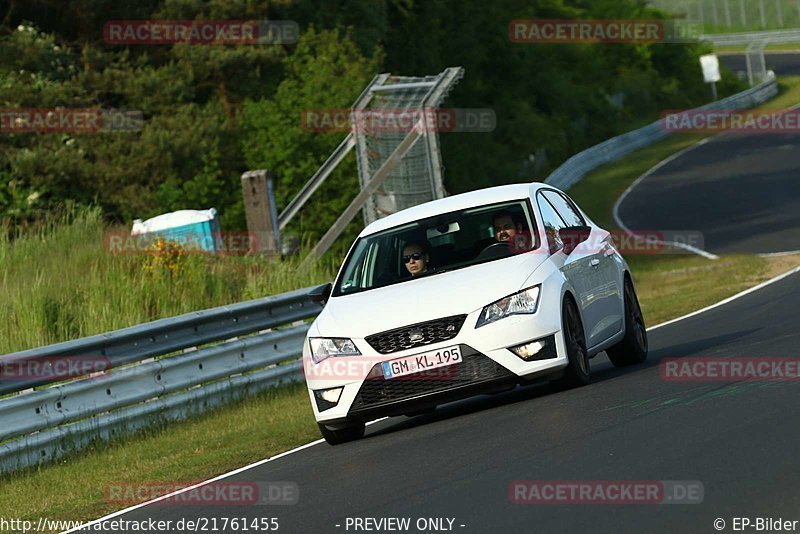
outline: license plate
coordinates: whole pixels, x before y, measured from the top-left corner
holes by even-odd
[[[406,357],[384,362],[382,364],[382,368],[385,379],[389,379],[437,368],[456,364],[462,361],[459,345],[445,348]]]

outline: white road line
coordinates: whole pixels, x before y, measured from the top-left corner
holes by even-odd
[[[795,250],[791,251],[778,252],[768,253],[759,253],[758,256],[763,257],[778,257],[791,255],[800,254],[800,250]]]
[[[781,50],[764,50],[765,55],[800,55],[800,48],[797,49]],[[737,55],[746,56],[746,51],[744,50],[740,51],[732,50],[723,50],[713,52],[718,56],[730,56]]]
[[[652,238],[644,238],[638,235],[629,229],[621,219],[619,215],[619,207],[624,199],[628,196],[635,186],[639,184],[642,180],[651,175],[666,165],[690,151],[703,145],[710,141],[713,137],[706,137],[697,143],[681,150],[675,153],[658,163],[631,183],[628,187],[616,201],[613,207],[613,217],[617,225],[625,232],[633,238],[637,240],[645,240],[649,242],[657,242],[683,249],[706,258],[714,260],[720,259],[717,255],[711,253],[687,244],[659,240]]]
[[[320,439],[268,458],[258,461],[208,480],[166,495],[112,513],[103,517],[87,522],[80,527],[64,531],[60,534],[66,534],[86,529],[100,522],[108,520],[168,498],[229,477],[322,443],[324,439]],[[646,330],[651,331],[697,315],[718,307],[772,284],[800,271],[800,266],[791,270],[709,306],[674,319],[650,327]],[[386,417],[367,423],[368,426],[387,419]]]
[[[245,466],[220,475],[216,477],[159,497],[112,513],[103,517],[87,522],[80,526],[69,530],[63,531],[59,534],[65,534],[89,529],[94,525],[106,521],[135,510],[206,485],[232,476],[259,466],[303,450],[319,444],[324,443],[324,439],[319,439],[314,441],[268,458],[260,460]],[[383,421],[388,418],[386,417],[367,423],[367,426]]]
[[[719,256],[701,249],[680,243],[671,242],[656,240],[652,238],[644,238],[635,234],[624,224],[619,215],[619,207],[623,201],[633,189],[637,185],[645,178],[651,175],[662,167],[667,164],[688,152],[705,144],[715,138],[731,134],[731,132],[724,131],[714,135],[703,139],[697,143],[678,152],[661,161],[635,180],[629,186],[616,201],[613,208],[613,217],[617,225],[624,231],[635,239],[644,240],[651,242],[659,242],[681,248],[704,257],[715,260],[720,258]],[[755,254],[761,257],[768,257],[792,255],[800,252],[800,250],[769,253],[761,253]],[[800,103],[787,107],[784,111],[790,111],[800,108]]]
[[[796,273],[800,272],[800,266],[799,266],[759,284],[709,306],[682,316],[659,324],[648,328],[647,330],[650,331],[700,314],[715,308],[719,307],[737,299],[781,280]]]

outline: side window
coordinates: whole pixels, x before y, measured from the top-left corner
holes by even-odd
[[[537,201],[542,217],[543,224],[548,243],[550,253],[553,254],[564,247],[559,235],[559,230],[568,226],[548,201],[540,193],[537,197]]]
[[[376,257],[377,259],[380,246],[380,240],[371,244],[367,252],[367,257],[364,263],[364,269],[361,278],[362,278],[361,287],[365,288],[375,286],[375,280],[374,280]]]
[[[583,218],[566,199],[564,196],[554,191],[545,191],[542,193],[555,208],[558,213],[566,223],[568,227],[583,226],[586,224]]]
[[[373,287],[380,286],[397,279],[397,267],[398,257],[397,248],[399,245],[399,240],[395,237],[389,237],[378,240],[374,245],[372,252],[374,256],[369,263],[373,264],[369,287]]]
[[[364,265],[366,259],[366,255],[368,251],[368,240],[361,239],[356,246],[356,248],[353,252],[352,257],[348,262],[347,267],[342,276],[340,284],[340,291],[346,293],[355,289],[359,289],[363,287],[362,283],[363,279]]]

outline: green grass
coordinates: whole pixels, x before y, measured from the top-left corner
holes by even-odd
[[[332,280],[335,270],[330,261],[315,264],[309,269],[299,269],[300,258],[281,260],[259,257],[226,255],[214,256],[191,254],[176,259],[177,273],[156,265],[152,272],[146,268],[155,258],[150,254],[114,254],[108,251],[104,237],[107,232],[119,232],[125,229],[105,227],[98,210],[82,210],[73,212],[28,234],[10,240],[5,231],[0,233],[0,293],[3,297],[3,305],[0,309],[0,324],[4,325],[0,339],[0,354],[36,347],[104,332],[162,318],[279,293]]]
[[[769,278],[771,263],[779,260],[753,256],[728,256],[715,261],[696,255],[673,252],[664,254],[629,254],[625,256],[634,276],[638,293],[647,323],[653,325],[680,316],[718,301]],[[607,165],[591,174],[569,191],[570,195],[596,223],[608,229],[617,229],[611,209],[618,196],[639,176],[668,156],[699,141],[703,136],[680,135],[672,137],[635,153],[614,165]]]
[[[779,87],[779,93],[776,97],[756,109],[771,110],[781,110],[800,103],[800,76],[781,76],[778,81]]]
[[[590,173],[580,182],[570,189],[569,193],[588,214],[600,225],[607,228],[616,228],[612,213],[612,208],[616,200],[634,180],[671,155],[695,144],[708,136],[707,134],[676,134],[638,151],[618,161],[602,166]],[[776,110],[785,109],[800,102],[800,76],[784,76],[779,81],[779,92],[777,96],[756,109],[761,110]]]
[[[184,277],[152,276],[142,269],[143,258],[136,256],[113,256],[102,252],[104,228],[97,213],[79,213],[72,224],[54,224],[34,235],[0,243],[0,291],[9,297],[0,319],[15,326],[2,346],[16,350],[129,325],[161,317],[293,289],[332,279],[334,265],[318,266],[305,273],[298,272],[298,260],[276,261],[242,257],[190,258],[183,268]],[[98,445],[68,460],[0,479],[0,517],[35,519],[41,518],[89,520],[122,507],[105,502],[103,491],[107,484],[125,482],[187,482],[205,479],[319,438],[304,387],[286,387],[232,404],[200,417],[170,426],[168,431],[154,429],[121,442]],[[646,320],[652,325],[709,305],[796,265],[798,257],[770,258],[732,256],[713,261],[696,255],[629,255]],[[616,198],[638,176],[669,155],[698,141],[702,136],[676,135],[591,173],[569,192],[598,223],[613,229],[611,209]],[[781,79],[781,94],[764,108],[783,108],[800,101],[800,77]],[[47,318],[57,318],[57,327],[47,324]]]
[[[105,502],[104,490],[109,484],[161,482],[185,483],[207,479],[238,466],[242,466],[319,438],[305,388],[299,385],[286,387],[253,397],[211,412],[203,417],[170,426],[169,431],[152,431],[114,444],[100,444],[72,459],[0,480],[0,517],[36,520],[41,517],[69,520],[89,520],[123,507],[118,504]]]
[[[687,19],[695,23],[703,22],[703,32],[709,34],[759,31],[764,30],[789,29],[800,26],[800,16],[796,0],[763,0],[764,17],[762,26],[761,7],[758,0],[650,0],[650,5],[674,16]]]
[[[613,218],[611,209],[616,200],[630,184],[635,179],[670,155],[695,144],[702,139],[704,135],[686,135],[682,134],[671,136],[655,144],[638,151],[617,162],[605,165],[589,174],[581,181],[569,189],[569,194],[578,204],[596,223],[605,228],[616,228]]]
[[[777,267],[790,267],[798,259],[786,258],[764,258],[752,256],[727,256],[715,261],[691,254],[670,254],[648,255],[626,255],[635,278],[644,314],[648,324],[653,325],[685,314],[723,299],[773,276]],[[695,144],[707,136],[700,134],[677,134],[636,152],[618,161],[598,168],[569,190],[570,196],[599,224],[608,229],[618,229],[612,214],[613,204],[634,180],[671,155]],[[778,96],[756,109],[765,110],[785,109],[800,102],[800,76],[787,76],[780,79]]]
[[[772,266],[780,260],[763,258],[756,256],[724,256],[714,262],[695,255],[671,255],[662,257],[646,256],[630,257],[626,258],[633,272],[644,315],[648,325],[652,326],[694,311],[719,301],[764,281],[775,275]],[[800,258],[794,258],[795,263],[800,263]]]
[[[773,44],[769,44],[764,48],[765,52],[800,52],[800,43],[777,43]],[[743,45],[739,46],[715,46],[713,51],[719,55],[732,54],[743,54],[747,50],[747,45]]]

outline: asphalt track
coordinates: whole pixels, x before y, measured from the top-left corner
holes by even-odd
[[[391,418],[369,426],[364,440],[335,447],[321,443],[237,474],[225,481],[294,481],[299,485],[300,501],[293,506],[178,506],[173,503],[155,503],[114,518],[129,520],[229,517],[277,517],[281,532],[314,533],[356,532],[345,528],[347,518],[411,517],[455,518],[453,531],[468,533],[503,532],[567,533],[582,532],[715,532],[714,519],[723,518],[730,532],[733,517],[800,519],[798,444],[800,440],[800,391],[797,382],[677,382],[661,379],[659,363],[665,358],[796,357],[800,343],[800,273],[796,273],[721,306],[650,331],[651,353],[645,365],[621,370],[612,367],[603,354],[592,361],[593,383],[583,388],[558,393],[537,385],[448,405],[427,416]],[[507,488],[514,480],[696,480],[704,484],[704,500],[701,504],[571,505],[511,504]]]
[[[773,71],[778,75],[795,75],[800,74],[800,54],[795,52],[786,52],[782,53],[766,53],[765,58],[766,68]],[[734,72],[740,71],[746,75],[747,69],[746,62],[746,58],[744,54],[724,54],[718,56],[721,63],[730,70]]]
[[[685,240],[693,242],[693,236],[682,232],[700,232],[703,238],[699,248],[714,253],[777,253],[800,249],[800,134],[721,134],[666,163],[636,184],[619,204],[617,216],[628,229],[690,237]]]

